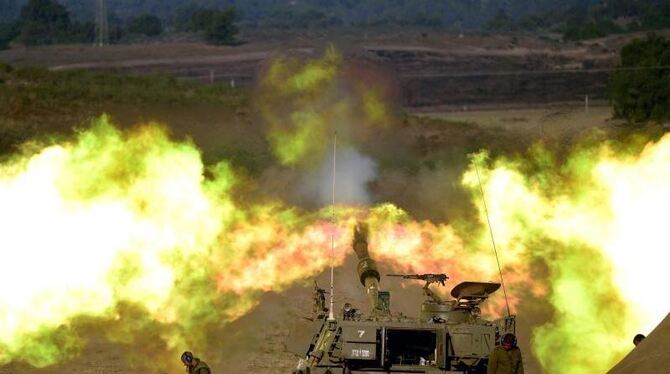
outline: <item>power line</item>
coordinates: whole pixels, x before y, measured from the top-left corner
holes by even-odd
[[[575,69],[553,70],[526,70],[504,71],[486,71],[464,72],[428,74],[400,74],[401,78],[445,78],[493,76],[505,76],[528,75],[556,75],[568,73],[588,74],[593,73],[601,73],[621,71],[665,70],[670,69],[670,65],[663,65],[659,66],[625,67],[598,68],[590,69]]]

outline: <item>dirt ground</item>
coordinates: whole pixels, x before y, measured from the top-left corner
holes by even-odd
[[[495,128],[504,131],[509,131],[527,138],[551,140],[573,137],[588,129],[605,126],[613,121],[611,107],[602,105],[588,108],[574,104],[567,106],[550,108],[493,110],[485,111],[470,111],[466,110],[443,113],[432,113],[420,114],[429,117],[449,120],[447,121],[474,123],[484,128]]]

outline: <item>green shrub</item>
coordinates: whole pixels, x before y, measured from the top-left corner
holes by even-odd
[[[19,40],[27,45],[51,44],[61,42],[70,30],[71,24],[68,12],[65,7],[53,0],[30,0],[22,7],[20,20],[21,26]]]
[[[191,18],[188,26],[180,27],[190,31],[203,32],[206,41],[212,44],[221,45],[234,45],[239,42],[235,38],[239,30],[235,24],[238,15],[233,7],[224,10],[210,9],[185,9],[184,12],[191,12]]]
[[[0,27],[0,48],[5,47],[8,43],[7,39],[11,40],[16,38],[25,45],[37,45],[63,43],[81,43],[93,41],[95,36],[95,25],[91,22],[71,22],[69,14],[65,7],[53,0],[30,0],[22,7],[20,18],[18,22],[14,24],[10,30],[3,32]],[[2,37],[9,34],[10,38]]]
[[[517,27],[515,22],[512,18],[507,15],[507,13],[501,10],[491,19],[484,26],[485,30],[492,31],[511,31],[516,30]]]
[[[158,103],[184,104],[210,102],[237,108],[245,102],[246,98],[244,91],[231,88],[226,83],[207,85],[177,81],[173,78],[165,76],[137,76],[85,71],[69,71],[53,72],[42,68],[28,67],[12,68],[8,65],[0,65],[0,78],[3,82],[0,92],[0,118],[4,116],[16,117],[51,112],[57,113],[68,112],[75,108],[85,108],[108,103]]]
[[[5,23],[0,25],[0,50],[8,48],[12,40],[16,38],[19,34],[19,27],[18,23]]]
[[[623,118],[631,122],[641,122],[649,120],[662,120],[670,118],[670,69],[664,68],[670,65],[670,40],[651,33],[645,40],[636,39],[624,46],[621,52],[621,61],[620,68],[613,76],[610,83],[610,96],[614,109],[615,117]]]
[[[670,26],[670,5],[666,5],[658,8],[649,8],[641,18],[642,28],[648,30],[655,30],[669,28]]]
[[[589,22],[581,24],[570,24],[564,29],[563,38],[566,40],[583,40],[597,38],[606,36],[610,34],[623,32],[624,30],[616,24],[610,19],[604,19],[593,22]]]
[[[237,43],[235,36],[238,32],[238,29],[234,22],[237,16],[233,8],[226,9],[228,10],[214,12],[209,22],[205,27],[205,39],[212,44],[221,45],[233,45]]]
[[[140,34],[148,36],[156,36],[162,34],[163,30],[163,26],[161,20],[157,16],[149,14],[144,14],[132,19],[128,27],[128,32],[135,34]]]

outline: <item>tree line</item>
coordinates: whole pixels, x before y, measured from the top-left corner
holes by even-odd
[[[563,9],[526,14],[520,17],[514,17],[501,10],[485,24],[485,29],[491,31],[522,32],[535,32],[542,31],[558,33],[562,35],[564,40],[582,40],[602,37],[612,34],[641,31],[651,31],[670,28],[670,0],[601,0],[603,1],[587,2],[569,5],[564,4]]]
[[[643,123],[647,121],[653,121],[662,122],[670,119],[670,39],[651,33],[644,39],[635,39],[622,48],[619,68],[612,77],[610,83],[610,95],[616,117],[622,118],[631,123]]]
[[[0,49],[6,49],[12,41],[27,45],[42,45],[66,43],[93,43],[96,36],[96,25],[92,20],[80,21],[73,17],[65,6],[54,0],[30,0],[19,8],[18,18],[11,21],[0,21]],[[237,14],[234,8],[221,9],[203,8],[198,7],[185,10],[182,18],[177,26],[178,30],[202,34],[205,40],[210,43],[220,45],[233,45],[237,43],[236,37],[238,30],[236,24]],[[121,41],[125,38],[137,36],[157,37],[165,32],[164,21],[154,14],[144,13],[132,17],[124,21],[114,14],[109,15],[109,41],[113,43]],[[1,6],[0,10],[10,11],[16,5],[16,1],[9,0]]]
[[[125,21],[139,14],[147,13],[157,16],[169,27],[176,27],[185,10],[194,7],[209,9],[225,9],[233,6],[238,11],[240,23],[247,27],[289,27],[293,28],[347,25],[407,25],[451,28],[467,30],[477,30],[501,9],[515,19],[524,15],[542,12],[553,11],[557,8],[581,3],[593,0],[565,0],[558,2],[554,0],[361,0],[300,0],[296,1],[272,0],[107,0],[109,12]],[[72,0],[59,0],[71,13],[74,19],[81,20],[93,19],[95,12],[95,1]],[[4,14],[18,16],[18,7],[28,0],[0,0],[0,2],[14,3],[13,7]]]
[[[321,28],[335,26],[368,25],[388,25],[432,27],[464,31],[488,30],[493,31],[548,31],[562,33],[565,39],[578,40],[602,36],[613,33],[644,30],[653,30],[670,27],[670,0],[470,0],[302,0],[296,1],[260,0],[107,0],[110,16],[121,23],[126,23],[140,15],[146,14],[158,17],[166,29],[175,29],[183,27],[185,17],[195,9],[223,10],[235,7],[238,24],[247,27]],[[95,1],[72,0],[57,0],[69,10],[72,19],[82,22],[94,19],[95,11]],[[19,17],[21,6],[30,0],[0,0],[0,24]]]

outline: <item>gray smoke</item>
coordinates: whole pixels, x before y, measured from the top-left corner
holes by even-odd
[[[335,194],[336,204],[370,204],[372,200],[367,185],[377,177],[377,165],[372,159],[349,146],[338,148],[336,156],[336,174]],[[325,205],[331,204],[332,199],[333,155],[330,151],[318,167],[301,175],[298,191],[304,201],[308,201],[313,204]]]

